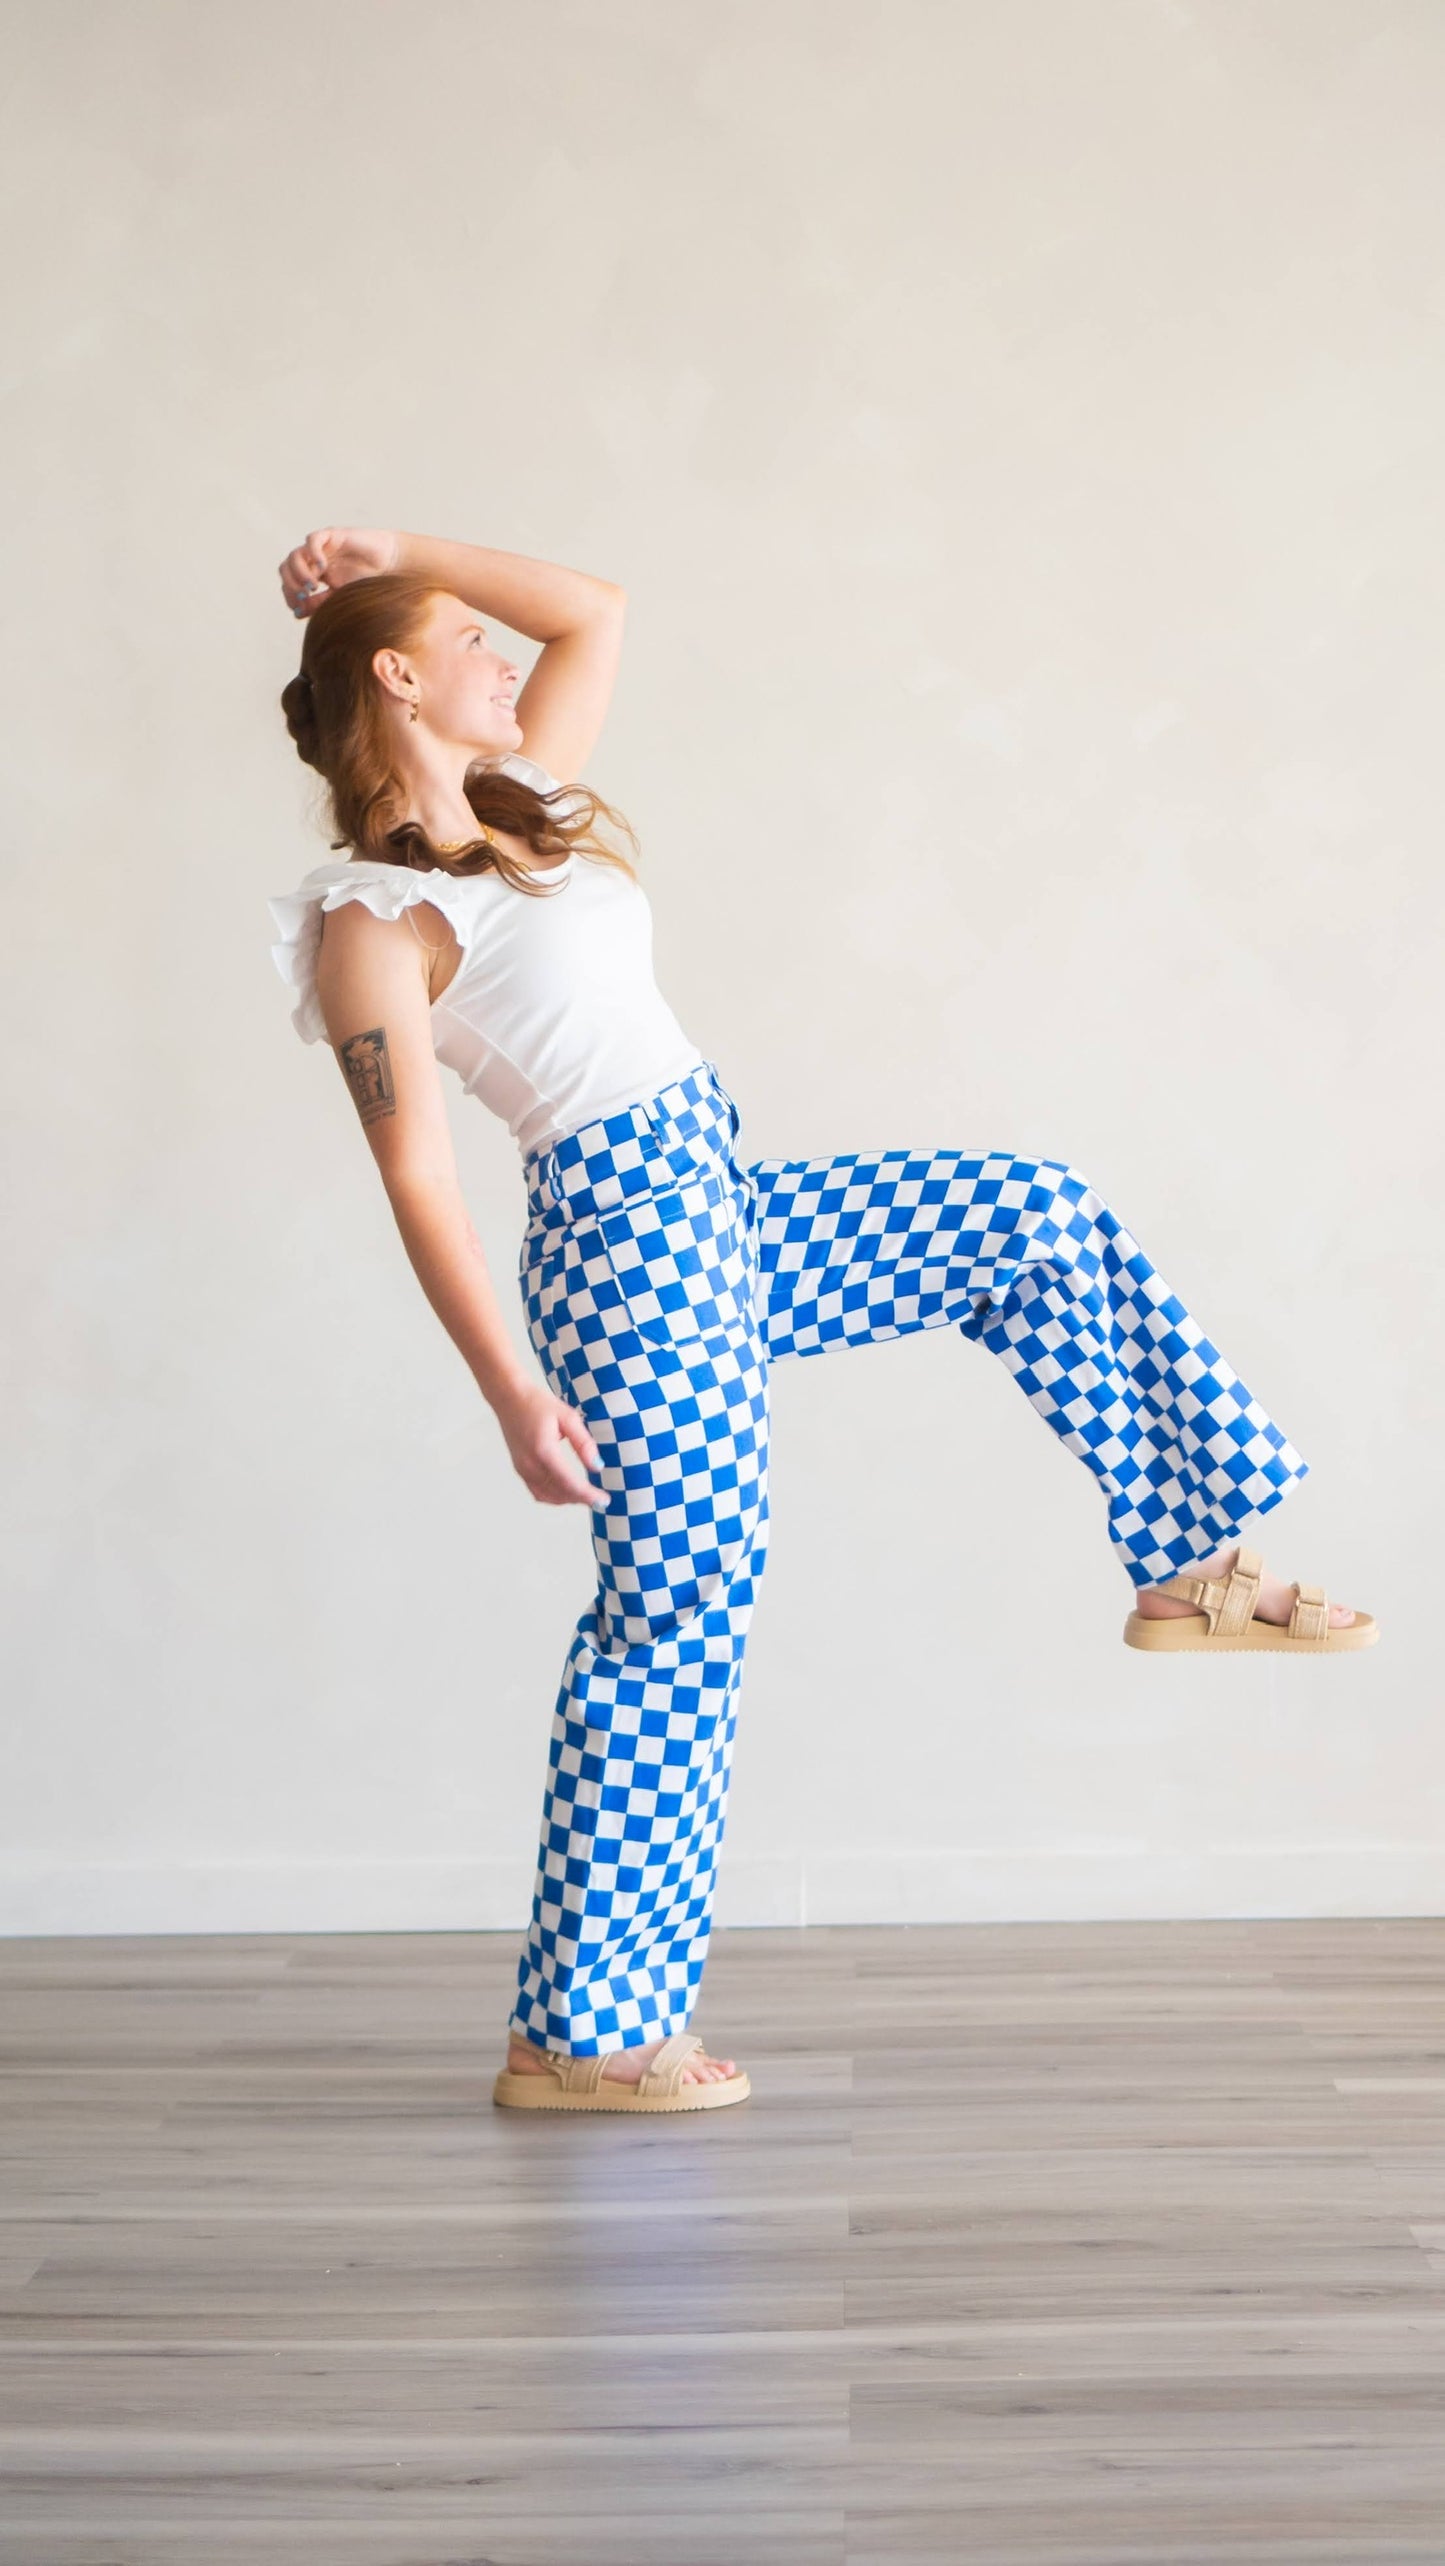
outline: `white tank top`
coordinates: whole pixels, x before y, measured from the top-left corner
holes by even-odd
[[[524,868],[533,879],[558,886],[537,895],[516,891],[491,871],[466,877],[338,856],[312,869],[294,892],[267,901],[281,940],[270,947],[277,969],[296,995],[292,1024],[307,1043],[326,1038],[315,982],[323,912],[359,898],[374,915],[392,920],[424,900],[446,914],[462,950],[452,980],[431,1009],[433,1052],[508,1128],[524,1157],[584,1124],[654,1094],[703,1061],[658,990],[653,974],[651,906],[630,876],[573,850],[557,864]],[[546,793],[558,780],[523,755],[500,758],[499,767]]]

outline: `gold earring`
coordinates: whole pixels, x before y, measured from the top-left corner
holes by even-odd
[[[409,718],[413,723],[418,719],[419,707],[419,699],[414,696],[410,701],[410,709]]]

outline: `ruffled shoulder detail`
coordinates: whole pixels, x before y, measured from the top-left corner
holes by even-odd
[[[279,935],[270,948],[277,971],[293,992],[292,1022],[300,1038],[311,1044],[325,1038],[326,1028],[316,994],[316,964],[322,937],[322,914],[357,898],[376,916],[391,921],[419,902],[429,902],[446,914],[457,936],[463,966],[478,914],[477,885],[494,881],[491,874],[460,876],[440,870],[427,872],[381,862],[334,857],[309,871],[295,892],[268,899],[267,905]],[[508,753],[498,764],[541,793],[556,790],[559,781],[540,765],[518,753]]]
[[[508,753],[497,761],[501,770],[512,774],[543,795],[558,789],[558,780],[536,762],[519,753]]]
[[[270,948],[276,968],[295,996],[291,1020],[300,1038],[309,1043],[325,1038],[326,1029],[316,992],[316,967],[322,936],[323,913],[358,899],[377,917],[391,921],[420,902],[430,902],[449,917],[464,958],[476,912],[475,883],[479,877],[462,877],[441,871],[423,872],[385,863],[337,859],[314,868],[292,894],[275,896],[266,902],[280,938]]]
[[[536,762],[519,753],[509,753],[497,761],[501,769],[512,774],[541,794],[553,793],[562,789],[558,779]],[[557,807],[554,817],[569,818],[580,806],[580,795],[573,789]]]

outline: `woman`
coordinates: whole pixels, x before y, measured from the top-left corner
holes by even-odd
[[[767,1546],[769,1364],[946,1324],[995,1354],[1108,1497],[1108,1533],[1135,1592],[1123,1637],[1134,1648],[1327,1654],[1374,1642],[1375,1621],[1268,1573],[1237,1532],[1280,1502],[1308,1468],[1077,1168],[1000,1149],[870,1149],[834,1158],[740,1161],[738,1109],[715,1067],[687,1038],[653,981],[650,907],[629,862],[596,834],[597,815],[627,825],[577,778],[601,731],[620,655],[626,596],[615,584],[520,555],[404,534],[329,528],[310,533],[279,565],[284,597],[307,631],[282,703],[300,755],[326,778],[339,848],[272,908],[300,1035],[334,1047],[421,1285],[494,1410],[517,1472],[539,1503],[589,1505],[599,1584],[572,1633],[555,1708],[533,1906],[495,2099],[506,2106],[655,2111],[712,2107],[744,2097],[749,2078],[686,2031],[706,1959],[743,1653]],[[505,1120],[521,1151],[528,1201],[518,1278],[541,1379],[519,1364],[459,1190],[437,1062]],[[486,628],[488,615],[542,644],[526,685]]]

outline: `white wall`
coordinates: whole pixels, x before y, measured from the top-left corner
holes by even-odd
[[[586,1511],[537,1508],[413,1278],[332,1060],[291,1034],[264,905],[326,851],[275,701],[300,647],[274,565],[312,524],[396,523],[588,566],[630,589],[629,655],[591,778],[639,827],[664,990],[739,1097],[752,1156],[916,1143],[1001,1144],[1082,1164],[1313,1467],[1259,1534],[1271,1565],[1378,1614],[1382,1645],[1331,1665],[1155,1663],[1119,1643],[1129,1599],[1096,1488],[987,1354],[946,1332],[776,1369],[770,1560],[745,1675],[718,1922],[1438,1912],[1445,1906],[1438,1595],[1442,1213],[1439,1119],[1443,14],[1411,0],[1071,0],[590,6],[181,9],[140,4],[30,18],[2,127],[13,271],[8,329],[9,1145],[15,1163],[1,1928],[14,1932],[521,1925],[529,1898],[549,1720],[568,1634],[592,1587]],[[514,1314],[522,1181],[508,1134],[454,1089],[453,1119],[472,1210]]]

